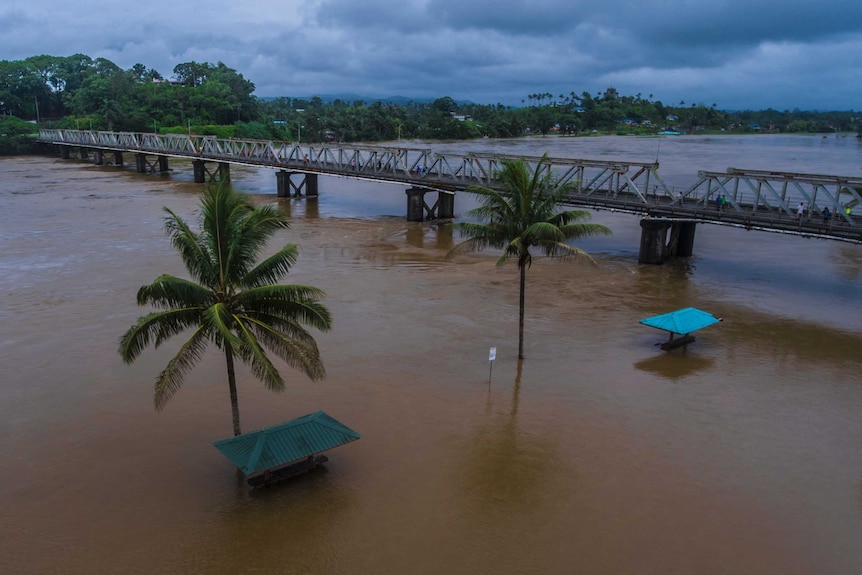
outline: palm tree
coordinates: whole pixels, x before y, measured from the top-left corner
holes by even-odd
[[[586,252],[569,244],[564,241],[588,236],[611,234],[606,226],[585,222],[591,217],[588,212],[580,210],[561,211],[559,207],[575,183],[564,184],[552,176],[546,153],[532,172],[523,159],[503,159],[501,169],[494,175],[500,190],[482,186],[469,186],[466,190],[478,196],[479,206],[469,211],[468,215],[480,222],[462,222],[453,224],[466,239],[453,247],[450,253],[481,250],[488,247],[501,248],[505,251],[496,263],[500,267],[510,259],[516,259],[520,274],[519,321],[519,359],[523,359],[525,292],[526,271],[532,264],[531,248],[540,248],[548,256],[564,258],[578,255],[593,261]]]
[[[194,232],[184,220],[166,207],[165,227],[192,280],[164,274],[138,290],[137,305],[152,305],[160,309],[141,317],[120,339],[119,351],[126,363],[132,363],[151,342],[156,349],[172,336],[191,329],[191,335],[157,378],[154,387],[155,410],[161,410],[182,385],[184,377],[201,358],[208,343],[214,343],[225,354],[235,436],[241,434],[234,364],[235,357],[250,366],[253,374],[272,391],[284,391],[285,384],[277,368],[273,365],[264,348],[292,367],[301,371],[314,381],[326,375],[315,340],[303,325],[326,331],[331,327],[330,313],[319,301],[325,295],[321,290],[309,286],[276,284],[297,260],[296,245],[288,244],[256,265],[256,261],[272,235],[288,226],[288,222],[273,205],[255,207],[228,186],[210,186],[201,196],[200,232]]]

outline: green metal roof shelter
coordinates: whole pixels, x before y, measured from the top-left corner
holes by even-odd
[[[639,320],[639,323],[669,332],[670,336],[669,341],[661,345],[662,349],[667,350],[696,341],[694,337],[690,333],[721,321],[721,318],[717,318],[707,312],[694,308],[689,307],[671,312]],[[674,334],[679,334],[683,337],[674,339]]]
[[[236,466],[247,475],[270,471],[301,459],[302,468],[297,468],[296,472],[305,471],[326,461],[325,456],[314,457],[321,452],[359,439],[361,435],[336,420],[321,410],[281,424],[215,442],[214,446]],[[291,472],[285,476],[296,474]]]

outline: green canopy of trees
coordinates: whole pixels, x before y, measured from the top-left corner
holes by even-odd
[[[666,104],[650,95],[622,95],[612,86],[602,92],[536,93],[526,95],[519,107],[459,102],[445,95],[431,102],[376,102],[333,100],[324,102],[320,97],[263,99],[254,96],[255,85],[225,63],[185,62],[175,66],[169,78],[139,62],[126,71],[107,59],[77,54],[65,57],[39,55],[16,61],[0,60],[0,114],[54,127],[125,131],[192,132],[224,136],[313,142],[334,141],[376,141],[404,139],[455,139],[515,137],[527,134],[648,134],[666,130],[696,133],[710,131],[753,132],[860,132],[862,112],[809,112],[797,110],[721,111],[716,104],[686,103]]]

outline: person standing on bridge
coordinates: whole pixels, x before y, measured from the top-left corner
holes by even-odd
[[[796,217],[796,221],[797,219],[800,223],[802,221],[802,217],[804,213],[805,207],[804,203],[800,202],[797,208]]]

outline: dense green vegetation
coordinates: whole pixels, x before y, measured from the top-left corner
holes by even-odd
[[[428,102],[376,102],[291,98],[262,99],[253,95],[255,85],[227,65],[191,62],[175,65],[170,79],[140,63],[125,71],[109,60],[78,54],[66,57],[40,55],[17,61],[0,60],[0,133],[19,140],[0,143],[2,153],[13,153],[28,141],[21,134],[36,131],[32,125],[28,131],[10,117],[51,127],[127,131],[189,132],[233,137],[303,141],[376,141],[401,139],[465,139],[481,137],[513,137],[528,134],[651,134],[666,130],[692,133],[725,131],[736,132],[859,132],[862,127],[862,112],[810,112],[797,110],[721,111],[716,104],[688,103],[667,104],[651,95],[623,96],[612,87],[595,94],[571,91],[567,94],[538,93],[526,95],[520,107],[491,104],[460,103],[447,96]]]

